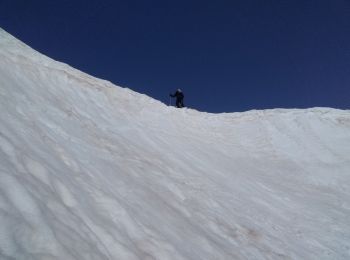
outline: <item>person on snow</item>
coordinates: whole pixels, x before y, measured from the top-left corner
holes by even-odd
[[[182,91],[180,90],[182,89],[176,89],[178,90],[174,93],[176,94],[170,94],[170,97],[176,97],[176,106],[177,108],[181,108],[185,106],[183,101],[184,99],[184,95]]]

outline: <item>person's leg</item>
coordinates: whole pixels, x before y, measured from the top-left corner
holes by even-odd
[[[184,105],[183,99],[182,97],[179,101],[179,104],[181,108],[185,106]]]
[[[176,99],[176,107],[179,108],[181,107],[181,100],[180,99]]]

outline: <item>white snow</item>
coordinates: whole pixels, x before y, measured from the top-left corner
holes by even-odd
[[[324,108],[252,111],[242,113],[210,114],[188,109],[175,109],[153,99],[88,75],[40,54],[0,29],[0,259],[46,260],[51,259],[143,259],[216,259],[350,259],[350,111]]]

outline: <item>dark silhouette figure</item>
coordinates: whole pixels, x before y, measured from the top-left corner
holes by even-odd
[[[184,100],[184,95],[182,91],[180,90],[182,89],[176,89],[178,90],[174,93],[176,94],[170,94],[171,97],[175,97],[176,99],[176,107],[179,108],[185,107],[183,100]]]

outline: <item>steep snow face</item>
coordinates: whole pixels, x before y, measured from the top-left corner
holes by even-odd
[[[174,109],[148,97],[95,78],[41,55],[0,29],[0,259],[94,259],[343,259],[350,259],[350,112],[326,108],[318,108],[303,110],[272,110],[225,114],[208,114],[189,109]]]

